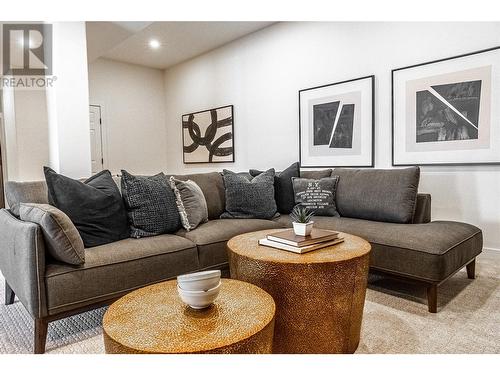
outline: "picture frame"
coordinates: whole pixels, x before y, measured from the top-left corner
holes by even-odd
[[[188,164],[223,163],[231,163],[235,161],[234,142],[234,109],[233,105],[228,105],[186,114],[181,116],[182,125],[183,163]]]
[[[375,75],[371,75],[299,90],[299,160],[301,168],[342,167],[374,167],[375,153]]]
[[[425,166],[474,165],[483,165],[500,164],[500,106],[493,103],[500,103],[500,46],[391,70],[392,132],[392,166],[420,165]]]

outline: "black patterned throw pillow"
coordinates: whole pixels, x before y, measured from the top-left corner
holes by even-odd
[[[280,213],[287,214],[291,213],[295,204],[294,199],[294,194],[292,182],[292,177],[300,177],[300,170],[299,163],[297,162],[291,165],[283,171],[275,173],[274,184],[275,194],[275,198],[278,210]],[[260,175],[263,171],[252,169],[249,170],[250,175],[254,177]]]
[[[274,193],[274,169],[271,169],[253,178],[248,178],[242,175],[227,170],[223,170],[223,176],[225,188],[226,201],[225,206],[226,211],[221,216],[221,218],[243,218],[270,219],[277,215],[277,208]]]
[[[130,237],[136,238],[153,236],[162,234],[175,232],[181,227],[181,223],[177,207],[174,193],[170,187],[166,176],[162,173],[152,176],[134,176],[122,169],[122,177],[121,181],[123,198],[126,206],[130,224]]]
[[[317,179],[297,178],[292,178],[293,187],[295,195],[295,203],[306,207],[313,211],[315,216],[339,216],[338,212],[337,212],[335,200],[336,190],[339,178],[337,175],[333,177]]]

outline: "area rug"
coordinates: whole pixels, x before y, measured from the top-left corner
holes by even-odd
[[[477,259],[475,280],[468,280],[465,270],[459,272],[442,285],[439,289],[437,314],[427,313],[425,289],[421,285],[397,281],[385,277],[370,275],[364,313],[361,340],[357,353],[500,353],[500,252],[492,251],[484,251]],[[85,354],[104,353],[101,322],[106,308],[102,308],[49,324],[47,347],[47,353],[80,353]],[[18,300],[9,307],[0,302],[0,353],[31,353],[33,321]],[[0,273],[0,296],[4,296],[4,280]]]

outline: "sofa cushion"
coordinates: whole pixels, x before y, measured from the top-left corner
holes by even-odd
[[[128,226],[126,213],[123,201],[119,191],[108,170],[104,170],[82,182],[59,174],[50,168],[43,167],[48,189],[48,203],[64,212],[71,220],[79,232],[86,247],[98,246],[120,240],[128,237]]]
[[[37,181],[23,182],[7,181],[5,187],[6,200],[12,213],[19,218],[19,209],[20,203],[29,203],[48,204],[48,196],[47,185],[45,181]]]
[[[245,219],[249,218],[262,219],[271,219],[277,214],[277,208],[274,193],[274,168],[269,170],[255,177],[250,180],[246,177],[237,174],[228,170],[223,170],[224,183],[226,194],[225,212],[221,216],[221,218],[240,218]]]
[[[200,265],[203,268],[213,266],[227,262],[226,242],[231,238],[237,235],[249,232],[267,229],[282,228],[281,224],[277,222],[269,220],[253,219],[219,219],[217,220],[211,220],[193,230],[188,232],[184,230],[177,232],[177,235],[182,236],[198,245]]]
[[[341,216],[370,220],[399,223],[412,223],[416,206],[420,170],[417,166],[412,168],[386,170],[378,169],[359,169],[337,168],[333,170],[332,175],[339,176],[336,199],[338,210]]]
[[[130,237],[137,238],[175,232],[181,227],[181,223],[177,207],[174,193],[168,183],[167,177],[162,173],[152,176],[135,176],[130,174],[126,171],[122,169],[122,193],[129,219],[130,225]]]
[[[35,223],[41,227],[44,237],[45,244],[50,255],[55,259],[69,264],[82,265],[85,261],[84,243],[78,231],[67,215],[63,212],[56,208],[47,204],[20,203],[20,216],[21,220]]]
[[[187,239],[173,235],[168,234],[159,236],[137,239],[129,238],[121,241],[85,250],[86,263],[80,268],[59,263],[48,264],[46,270],[46,283],[48,307],[49,313],[52,314],[109,299],[142,286],[172,278],[180,274],[193,271],[199,268],[196,246]]]
[[[482,233],[480,229],[472,225],[458,222],[444,221],[435,221],[424,224],[400,224],[371,221],[361,219],[325,217],[314,217],[315,227],[340,231],[356,235],[368,240],[372,244],[371,261],[371,267],[433,282],[443,280],[482,252]],[[284,215],[274,221],[286,227],[291,227],[291,219]]]
[[[329,177],[331,177],[332,173],[332,169],[326,169],[322,170],[301,170],[300,173],[300,178],[319,179]]]
[[[275,199],[279,213],[290,214],[295,204],[295,200],[292,182],[292,177],[299,177],[300,175],[299,162],[294,163],[284,170],[280,172],[276,172],[274,180]],[[248,173],[254,177],[264,172],[259,170],[251,169]]]
[[[209,173],[192,174],[180,175],[173,175],[176,179],[184,181],[191,180],[195,182],[201,189],[206,199],[209,219],[218,219],[225,209],[225,192],[222,174],[218,172],[213,172]]]
[[[415,224],[429,223],[431,220],[431,194],[419,193],[418,192],[415,211],[412,222]]]

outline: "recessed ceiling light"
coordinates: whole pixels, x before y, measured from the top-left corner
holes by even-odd
[[[161,45],[159,41],[155,39],[153,39],[149,41],[149,46],[153,49],[158,49]]]

